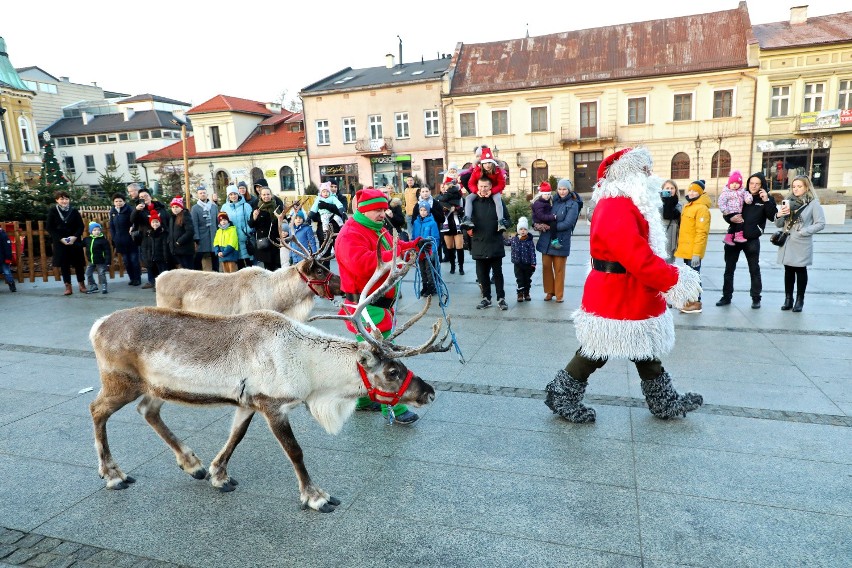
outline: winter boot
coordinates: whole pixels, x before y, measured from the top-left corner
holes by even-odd
[[[88,291],[86,285],[82,282],[78,282],[79,290],[82,293],[88,293]]]
[[[16,284],[14,280],[7,282],[10,292],[16,292]]]
[[[795,303],[792,308],[792,312],[801,312],[803,309],[804,293],[797,293]]]
[[[450,274],[455,274],[456,270],[456,257],[455,250],[449,250],[446,254],[446,256],[451,264]]]
[[[459,274],[463,275],[465,274],[463,266],[464,262],[464,251],[463,249],[459,249],[455,252],[457,253],[457,258],[459,270]]]
[[[107,289],[107,285],[105,282],[102,286],[102,294],[106,294],[108,293]]]
[[[93,294],[98,292],[99,290],[97,285],[93,284],[90,284],[86,291],[87,294]]]
[[[786,294],[784,303],[781,308],[782,311],[786,311],[790,310],[793,306],[793,299],[792,294]]]
[[[730,246],[734,246],[734,241],[733,234],[729,233],[724,236],[723,241],[725,245]]]
[[[650,412],[659,419],[668,419],[676,417],[685,417],[687,412],[693,411],[703,404],[703,397],[699,394],[689,392],[679,395],[672,386],[671,379],[666,371],[652,379],[641,381],[641,386]]]
[[[582,399],[588,382],[582,382],[575,379],[563,369],[557,373],[555,379],[548,384],[545,389],[546,393],[545,404],[554,412],[569,422],[578,423],[590,423],[595,421],[596,414],[595,410],[582,404]]]
[[[747,242],[747,239],[743,236],[743,231],[739,231],[735,233],[733,238],[734,242],[739,243],[743,243]]]

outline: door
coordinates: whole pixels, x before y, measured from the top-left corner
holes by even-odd
[[[576,192],[581,193],[587,193],[592,192],[597,181],[597,171],[600,164],[603,160],[603,151],[596,152],[580,152],[574,153],[574,187]]]
[[[439,189],[440,184],[443,180],[441,174],[444,168],[444,164],[443,159],[424,159],[425,175],[425,183],[431,188],[436,190]]]

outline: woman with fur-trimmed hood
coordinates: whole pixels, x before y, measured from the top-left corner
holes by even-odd
[[[580,346],[573,358],[547,387],[545,404],[555,413],[571,422],[581,423],[595,421],[595,411],[581,403],[589,376],[612,358],[627,358],[634,362],[642,380],[642,390],[651,413],[662,419],[683,416],[703,404],[701,395],[690,393],[678,395],[659,359],[673,348],[675,340],[673,319],[667,308],[667,302],[679,309],[685,304],[697,299],[701,290],[699,274],[687,266],[670,265],[666,261],[666,236],[659,210],[661,206],[659,191],[662,180],[652,176],[652,160],[647,148],[627,148],[607,157],[598,169],[598,182],[592,197],[596,204],[590,230],[590,248],[592,266],[586,280],[581,305],[572,316]]]

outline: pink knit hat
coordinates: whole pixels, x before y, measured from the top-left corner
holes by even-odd
[[[737,183],[742,187],[743,182],[743,178],[739,170],[735,170],[731,172],[728,182],[728,187],[733,183]]]

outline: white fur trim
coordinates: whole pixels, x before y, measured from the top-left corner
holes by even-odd
[[[576,335],[579,342],[581,354],[592,359],[613,358],[625,358],[635,360],[654,358],[660,358],[671,351],[675,343],[675,334],[672,316],[668,310],[659,316],[643,320],[618,320],[606,318],[585,311],[581,307],[572,314]]]
[[[702,290],[701,283],[701,279],[699,273],[687,266],[683,265],[675,265],[678,271],[678,281],[673,287],[663,294],[667,302],[676,308],[680,309],[687,303],[697,300]]]

